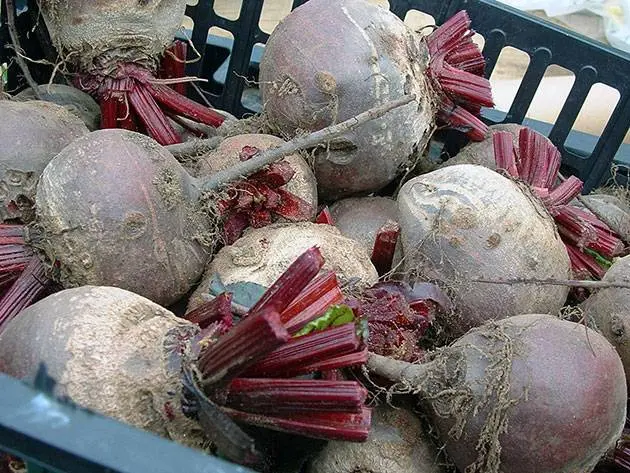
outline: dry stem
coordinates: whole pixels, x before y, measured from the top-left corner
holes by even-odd
[[[620,288],[630,289],[630,282],[626,283],[620,282],[611,282],[595,280],[581,280],[559,279],[546,279],[525,278],[521,279],[500,279],[496,280],[488,279],[474,279],[470,282],[504,285],[530,284],[563,286],[574,287],[581,287],[591,289]]]
[[[295,152],[322,144],[359,126],[384,115],[392,110],[416,100],[415,95],[409,95],[373,108],[338,124],[330,126],[304,136],[298,136],[287,142],[275,148],[271,148],[261,152],[250,159],[239,163],[231,168],[221,171],[198,183],[199,188],[203,191],[215,191],[226,184],[243,178],[274,162]]]

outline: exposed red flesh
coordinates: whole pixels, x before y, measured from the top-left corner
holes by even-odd
[[[212,384],[219,381],[225,383],[239,375],[260,358],[287,342],[290,336],[280,321],[279,314],[272,308],[267,308],[245,318],[237,325],[215,343],[208,347],[200,356],[198,362],[205,384]]]
[[[328,206],[325,206],[317,216],[315,220],[315,223],[322,224],[334,225],[334,221]]]
[[[48,291],[53,282],[47,277],[45,268],[38,256],[33,256],[24,270],[10,288],[0,301],[0,333],[8,322],[16,316],[24,309],[33,303]]]
[[[220,321],[224,323],[231,324],[232,316],[231,303],[233,294],[226,292],[219,295],[211,300],[206,302],[190,312],[186,313],[185,318],[191,322],[199,325],[202,329],[207,327],[212,323]]]
[[[302,414],[281,415],[269,416],[245,412],[223,407],[223,411],[236,421],[280,431],[324,439],[361,442],[367,439],[371,423],[371,409],[364,407],[360,413],[316,412],[310,412]]]
[[[242,376],[255,377],[290,377],[301,371],[304,365],[358,351],[361,347],[362,342],[356,332],[356,327],[352,322],[343,325],[313,332],[307,335],[292,339],[287,343],[280,346],[272,352],[252,365],[244,372]]]
[[[371,260],[379,275],[382,276],[391,270],[397,242],[401,231],[400,226],[397,222],[389,221],[378,230],[372,252],[371,256]]]
[[[250,314],[254,315],[260,312],[272,309],[273,310],[282,313],[315,277],[323,266],[324,260],[318,247],[312,247],[300,255],[272,285],[250,310]]]
[[[438,90],[443,93],[442,104],[439,119],[453,127],[465,131],[472,140],[479,141],[483,140],[488,130],[486,125],[474,115],[479,115],[481,106],[492,107],[494,104],[489,81],[482,76],[485,62],[480,50],[472,41],[472,34],[470,18],[465,11],[460,11],[433,32],[427,39],[427,43],[430,55],[428,73],[435,83]]]
[[[360,383],[353,381],[333,381],[297,379],[257,379],[237,378],[231,382],[227,389],[226,405],[232,408],[267,414],[325,410],[330,411],[353,412],[360,413],[367,397],[367,391]]]

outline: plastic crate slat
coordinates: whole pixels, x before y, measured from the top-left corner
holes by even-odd
[[[538,86],[548,67],[551,61],[552,56],[551,52],[546,48],[539,48],[532,56],[531,61],[522,81],[507,115],[505,121],[510,122],[522,122],[536,93]]]
[[[591,89],[597,78],[597,71],[590,66],[586,66],[576,75],[575,81],[550,133],[549,138],[553,143],[563,143],[571,130]]]
[[[2,397],[0,412],[0,446],[11,453],[22,456],[56,472],[65,473],[168,473],[184,471],[188,473],[207,473],[212,472],[235,473],[254,473],[249,469],[231,464],[224,460],[203,453],[95,413],[59,402],[7,375],[0,373],[0,390]]]
[[[235,74],[245,78],[248,71],[253,47],[256,42],[260,42],[264,36],[258,25],[260,20],[264,0],[248,0],[243,3],[240,16],[240,21],[247,25],[251,25],[251,27],[242,30],[239,35],[235,34],[234,44],[229,64],[228,77],[226,81],[224,93],[225,99],[223,106],[227,106],[231,110],[238,115],[242,115],[246,111],[242,104],[242,96],[245,85],[243,80],[229,80],[231,76],[236,78]]]
[[[506,45],[506,35],[502,30],[496,29],[490,32],[485,39],[483,54],[486,61],[485,75],[488,79],[490,77],[496,65],[501,52]]]
[[[608,172],[618,150],[622,144],[630,125],[628,118],[630,115],[630,93],[625,93],[620,98],[618,103],[592,154],[597,159],[591,160],[591,167],[585,182],[585,189],[587,192],[598,186],[601,181]]]
[[[199,53],[204,57],[207,45],[207,39],[208,33],[214,14],[213,6],[214,0],[198,0],[198,4],[194,6],[187,6],[186,14],[192,18],[194,23],[191,37],[191,41]],[[187,64],[187,74],[195,76],[201,76],[202,60]],[[192,50],[190,53],[195,54]]]

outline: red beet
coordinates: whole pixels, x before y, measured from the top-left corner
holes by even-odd
[[[99,106],[90,95],[74,87],[61,84],[38,85],[37,90],[40,96],[39,100],[55,103],[62,106],[67,110],[82,119],[89,130],[93,131],[99,128],[101,119]],[[34,90],[28,87],[13,97],[19,101],[31,101],[37,99]]]
[[[368,360],[368,366],[372,371],[393,381],[403,381],[418,393],[445,445],[448,454],[460,471],[486,473],[510,472],[529,473],[586,473],[592,471],[599,459],[614,446],[625,424],[627,391],[622,363],[614,348],[603,336],[588,328],[547,315],[520,315],[501,320],[472,330],[452,345],[435,353],[431,362],[421,365],[414,365],[374,355]]]
[[[261,87],[265,111],[271,125],[281,133],[292,135],[302,130],[317,130],[332,122],[346,119],[357,112],[405,94],[416,94],[420,103],[406,106],[387,117],[357,129],[316,152],[314,166],[321,198],[330,199],[378,190],[393,180],[409,163],[413,150],[425,148],[438,120],[467,131],[473,139],[483,139],[487,127],[475,116],[481,106],[492,106],[489,84],[482,76],[485,61],[471,39],[470,22],[465,12],[460,12],[426,39],[410,29],[390,11],[362,0],[311,0],[293,11],[275,28],[266,45],[260,72]]]
[[[563,182],[558,176],[561,160],[560,153],[546,136],[521,125],[507,124],[491,126],[491,131],[483,142],[468,144],[456,157],[446,162],[447,166],[457,164],[479,164],[495,170],[529,184],[531,190],[554,218],[570,258],[574,277],[582,279],[599,279],[603,276],[613,257],[621,255],[625,247],[619,235],[597,216],[576,206],[581,204],[575,200],[581,192],[583,183],[573,175]],[[592,208],[602,210],[611,217],[611,223],[622,223],[614,226],[623,231],[624,212],[619,210],[611,214],[607,207],[600,206],[596,200]]]
[[[33,206],[38,179],[45,167],[55,155],[74,140],[88,133],[88,129],[79,118],[58,105],[42,101],[17,102],[9,100],[0,100],[0,164],[0,220],[30,221],[34,216]]]
[[[506,285],[480,281],[495,281],[503,279],[567,279],[570,275],[569,258],[551,217],[536,198],[519,184],[485,167],[464,164],[446,167],[412,179],[403,186],[398,197],[402,238],[404,270],[408,277],[434,281],[444,286],[452,297],[456,312],[455,316],[439,319],[441,327],[455,337],[488,320],[520,314],[524,311],[556,313],[564,306],[569,289],[561,286],[541,286],[522,284]]]
[[[225,120],[223,115],[185,97],[182,85],[187,79],[183,78],[186,56],[186,43],[173,43],[175,34],[183,22],[186,0],[139,1],[135,0],[43,0],[39,5],[54,45],[62,58],[77,69],[76,85],[96,97],[102,109],[102,128],[122,128],[145,132],[162,144],[181,143],[181,138],[167,117],[184,117],[203,124],[218,126]],[[173,88],[168,86],[173,83],[178,84]]]

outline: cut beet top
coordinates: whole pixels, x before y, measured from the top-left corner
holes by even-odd
[[[167,51],[183,21],[186,4],[186,0],[162,0],[149,2],[132,0],[112,0],[95,2],[91,0],[42,0],[40,7],[53,43],[64,60],[76,67],[78,74],[75,83],[77,87],[92,94],[100,102],[103,128],[123,128],[147,133],[163,145],[181,142],[181,138],[169,118],[185,117],[196,122],[217,127],[225,120],[223,115],[184,96],[182,85],[171,88],[169,84],[180,84],[190,79],[181,77],[186,56],[186,44],[178,43]],[[166,61],[159,67],[166,50]],[[159,70],[163,78],[156,78]]]

